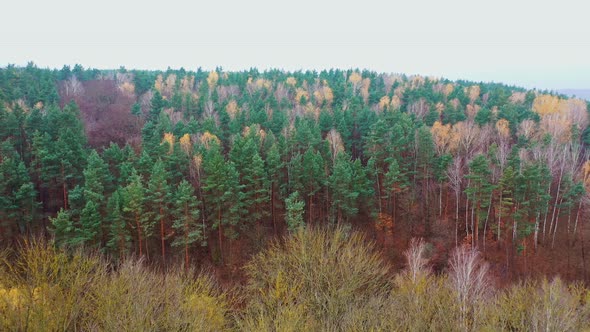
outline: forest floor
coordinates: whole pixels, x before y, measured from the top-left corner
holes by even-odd
[[[575,242],[571,231],[568,237],[566,225],[567,220],[559,220],[562,222],[556,235],[555,246],[551,246],[552,238],[548,236],[535,247],[531,238],[514,246],[510,241],[498,243],[494,234],[487,232],[485,251],[481,237],[479,249],[483,258],[487,261],[495,284],[500,287],[509,285],[526,278],[551,278],[559,275],[563,280],[584,282],[588,286],[588,262],[586,257],[590,244],[587,240],[590,236],[590,227],[581,220]],[[252,256],[286,234],[284,229],[278,229],[276,233],[272,227],[263,227],[249,236],[243,236],[227,245],[224,261],[221,265],[218,256],[213,259],[207,250],[202,250],[196,259],[202,269],[213,273],[224,288],[229,288],[246,282],[246,275],[243,268]],[[365,234],[367,240],[373,242],[377,251],[381,253],[384,259],[392,268],[392,273],[398,272],[405,267],[404,252],[408,247],[412,238],[423,237],[424,228],[416,225],[412,227],[404,222],[394,223],[388,215],[382,214],[375,219],[368,217],[357,220],[352,228]],[[427,242],[430,265],[434,273],[441,273],[445,271],[450,253],[455,247],[456,241],[461,244],[469,241],[462,230],[456,240],[455,235],[455,225],[453,220],[442,219],[431,224],[430,236],[424,238]]]

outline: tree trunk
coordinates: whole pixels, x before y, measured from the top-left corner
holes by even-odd
[[[274,195],[275,197],[274,190],[274,182],[275,181],[271,182],[271,198],[270,196],[271,204],[271,215],[273,226],[274,232],[276,236],[277,233],[276,219],[275,212],[275,208]]]
[[[558,185],[555,198],[555,201],[553,205],[553,210],[550,222],[550,228],[549,230],[551,234],[551,232],[552,228],[557,229],[557,224],[556,226],[557,221],[555,217],[556,215],[557,208],[559,197],[562,179],[563,170],[564,166],[562,166],[560,170],[560,174],[558,180]],[[555,232],[553,233],[552,248],[554,244]],[[555,222],[555,227],[554,225]]]
[[[188,271],[189,261],[189,254],[188,245],[189,247],[188,239],[189,227],[188,222],[189,218],[188,217],[189,213],[188,208],[188,204],[185,203],[185,223],[184,228],[185,228],[184,232],[185,242],[185,271]]]
[[[552,239],[552,243],[551,247],[554,248],[555,241],[559,218],[560,210],[558,207],[556,216],[555,218],[553,234]],[[563,201],[563,196],[562,196],[559,201],[558,205],[561,205]],[[557,205],[557,202],[556,203]]]
[[[379,171],[377,174],[377,191],[378,199],[379,213],[382,213],[382,199],[381,186],[380,182],[381,182]]]
[[[577,211],[576,216],[574,227],[574,239],[577,231],[577,229],[578,223],[581,209],[582,207],[582,200],[580,200]]]
[[[141,228],[138,214],[136,214],[136,225],[138,233],[139,251],[139,256],[141,257],[143,256],[142,247],[142,243]]]
[[[460,190],[457,190],[456,193],[456,200],[455,227],[455,245],[458,246],[458,232],[459,216],[459,212],[460,194]]]
[[[61,168],[62,184],[63,196],[64,210],[67,210],[68,208],[68,203],[67,186],[65,176],[65,172],[63,164],[62,163]]]
[[[165,250],[165,231],[164,227],[165,221],[163,217],[163,208],[161,205],[159,210],[161,218],[160,222],[161,242],[161,249],[163,265],[167,264],[166,263]]]
[[[218,209],[218,232],[219,248],[220,258],[222,265],[223,263],[223,254],[222,235],[222,227],[221,210],[221,206],[219,206]]]

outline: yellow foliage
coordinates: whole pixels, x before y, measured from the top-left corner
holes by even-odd
[[[559,97],[545,94],[541,94],[536,97],[533,102],[533,111],[542,116],[555,113],[559,111],[559,107],[560,101]]]
[[[216,142],[214,143],[220,144],[220,141],[216,135],[209,133],[211,132],[206,131],[206,132],[202,134],[200,140],[202,145],[207,149],[211,148],[210,147],[211,142]]]
[[[175,87],[176,81],[176,76],[175,74],[172,74],[168,75],[164,84],[161,91],[163,95],[171,96]]]
[[[362,77],[360,73],[356,71],[351,73],[348,79],[350,83],[354,84],[352,85],[357,85],[362,79]]]
[[[226,107],[226,111],[231,119],[234,120],[239,111],[237,102],[236,101],[232,99],[227,105]]]
[[[401,106],[401,98],[396,95],[395,95],[391,98],[391,102],[390,105],[392,110],[399,110]]]
[[[123,82],[119,87],[119,88],[123,94],[130,96],[133,96],[135,93],[135,87],[133,83],[129,82]]]
[[[444,91],[444,95],[448,97],[453,91],[454,89],[454,87],[452,83],[449,83],[445,85]]]
[[[391,100],[390,99],[388,96],[383,96],[380,100],[378,106],[380,110],[383,110],[389,107],[390,105]]]
[[[199,172],[200,172],[202,165],[202,155],[200,154],[196,154],[198,155],[193,156],[193,163],[198,173]]]
[[[301,98],[304,97],[306,102],[307,101],[309,100],[309,95],[308,91],[307,91],[302,88],[298,88],[296,89],[295,102],[297,103],[301,103]]]
[[[440,115],[439,116],[444,112],[445,106],[442,102],[440,102],[436,104],[435,107],[436,112]]]
[[[286,80],[286,84],[293,87],[297,84],[297,80],[293,77],[288,77]]]
[[[207,82],[210,89],[210,91],[212,91],[216,85],[218,81],[219,77],[218,73],[215,71],[211,71],[213,72],[210,72],[207,78]]]
[[[163,82],[163,78],[161,74],[159,74],[156,79],[155,83],[154,84],[154,88],[161,93],[162,92]]]
[[[191,75],[187,75],[182,79],[181,84],[181,88],[182,92],[186,93],[190,93],[192,91],[194,84],[195,77]]]
[[[424,85],[425,81],[425,77],[419,75],[415,75],[410,78],[410,89],[414,90]]]
[[[324,100],[323,95],[320,90],[316,90],[313,94],[315,100],[317,105],[322,105]]]
[[[217,328],[225,326],[227,324],[223,304],[220,304],[219,298],[204,294],[191,294],[184,304],[186,312],[199,315],[204,322],[203,327],[207,327],[214,332]]]
[[[510,137],[510,130],[509,121],[508,121],[505,119],[501,119],[496,122],[496,129],[498,133],[500,136],[501,137],[506,139],[506,138]]]
[[[255,84],[258,90],[262,89],[263,88],[269,90],[272,86],[272,82],[268,80],[260,78],[258,78],[255,82]]]
[[[34,105],[35,110],[36,109],[42,109],[44,105],[43,106],[43,102],[40,101],[38,102]]]
[[[369,78],[366,78],[362,80],[362,85],[360,91],[362,97],[366,105],[367,102],[368,104],[369,90],[369,89],[371,81]]]
[[[168,153],[170,154],[172,153],[174,148],[175,138],[173,133],[165,133],[161,144],[168,143],[169,147],[169,149]]]
[[[481,108],[479,105],[475,104],[470,104],[466,106],[466,113],[468,118],[473,120]]]
[[[450,124],[442,125],[441,121],[436,121],[431,128],[432,135],[437,151],[440,155],[447,153],[452,152],[457,148],[458,141],[455,136],[455,133],[452,128]]]
[[[478,99],[481,92],[481,90],[479,86],[477,85],[473,85],[468,88],[468,95],[471,102],[472,103],[473,103]]]
[[[182,149],[185,153],[185,154],[190,155],[192,148],[190,136],[189,134],[185,134],[180,138],[179,142]]]

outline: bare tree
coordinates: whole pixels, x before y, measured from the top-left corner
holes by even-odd
[[[410,242],[410,246],[404,253],[406,260],[408,265],[407,270],[408,275],[413,283],[416,283],[419,277],[424,276],[430,274],[430,270],[427,266],[429,260],[425,258],[426,249],[426,245],[422,238],[413,238]]]
[[[479,254],[476,250],[469,249],[462,247],[458,247],[453,253],[449,263],[450,268],[449,275],[449,279],[450,285],[456,296],[460,312],[460,328],[464,331],[476,330],[478,325],[478,321],[483,311],[483,304],[490,295],[489,279],[488,274],[488,265],[480,259]]]
[[[458,231],[459,209],[460,195],[461,193],[463,176],[462,167],[463,163],[461,157],[455,157],[452,164],[449,167],[446,172],[447,178],[448,176],[450,186],[453,190],[455,194],[456,207],[455,212],[455,245],[459,244],[458,243]]]

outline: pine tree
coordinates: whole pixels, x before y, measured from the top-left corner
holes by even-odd
[[[130,245],[131,236],[129,232],[125,218],[123,216],[123,195],[120,190],[116,190],[109,198],[107,205],[107,220],[109,224],[109,234],[107,244],[107,248],[112,252],[118,254],[119,258],[122,258],[128,250]]]
[[[150,220],[145,212],[144,201],[146,193],[143,184],[142,179],[135,169],[133,169],[128,185],[122,190],[123,200],[123,205],[122,209],[128,222],[134,226],[137,237],[137,243],[138,253],[140,257],[143,256],[143,246],[145,242],[147,252],[147,240],[151,237],[154,224],[153,220]]]
[[[98,210],[98,205],[91,200],[88,200],[80,216],[79,226],[76,230],[72,243],[74,245],[81,245],[90,248],[98,248],[102,237],[101,230],[101,220],[102,218]]]
[[[239,215],[243,213],[243,200],[242,187],[239,182],[239,176],[233,162],[226,162],[221,152],[219,144],[214,140],[205,152],[203,160],[203,168],[205,175],[203,183],[204,196],[206,200],[206,205],[208,208],[207,215],[211,223],[212,229],[216,229],[218,233],[219,254],[222,262],[224,261],[223,246],[223,239],[225,235],[231,238],[236,236],[234,227],[238,221]]]
[[[246,167],[242,176],[243,180],[242,180],[244,196],[244,204],[249,207],[245,218],[246,222],[258,224],[266,217],[268,216],[268,209],[267,204],[269,200],[268,189],[268,180],[265,168],[264,167],[264,162],[256,150],[253,156],[250,156],[248,166]]]
[[[417,172],[416,177],[420,180],[421,184],[420,188],[421,196],[420,202],[422,213],[426,234],[430,234],[431,214],[430,186],[434,171],[433,170],[433,164],[435,160],[435,147],[431,132],[426,126],[418,128],[416,135],[416,168]]]
[[[165,265],[166,259],[166,243],[169,214],[170,192],[168,181],[169,175],[166,170],[163,162],[160,158],[154,165],[152,171],[148,184],[147,191],[147,202],[151,202],[148,208],[148,215],[152,222],[159,224],[160,232],[160,240],[162,260]]]
[[[481,220],[485,218],[485,221],[487,225],[488,213],[488,207],[490,206],[492,198],[492,194],[495,187],[490,181],[491,172],[489,163],[487,159],[484,155],[477,155],[469,164],[469,173],[465,178],[469,180],[469,184],[465,191],[465,192],[472,205],[471,212],[472,246],[474,247],[478,245],[478,237]]]
[[[275,233],[277,229],[276,224],[276,205],[277,195],[279,188],[280,179],[281,171],[283,165],[279,151],[278,144],[275,142],[268,151],[266,159],[266,167],[267,165],[269,183],[270,191],[269,189],[270,194],[269,199],[270,203],[271,217]]]
[[[350,157],[345,153],[339,153],[336,158],[331,176],[329,177],[328,182],[330,188],[332,204],[333,216],[336,220],[338,225],[340,225],[342,221],[357,214],[358,210],[356,203],[359,193],[354,190],[352,167]]]
[[[189,262],[189,247],[196,242],[200,242],[205,245],[204,228],[205,225],[199,223],[199,212],[198,207],[199,203],[194,193],[194,189],[190,183],[184,180],[178,186],[175,195],[175,199],[173,209],[174,220],[173,225],[176,235],[175,239],[171,246],[181,246],[184,248],[185,264],[185,268],[188,268]]]
[[[385,174],[383,184],[387,198],[388,198],[390,207],[390,214],[396,221],[398,203],[397,199],[398,195],[406,191],[409,186],[407,177],[403,174],[398,162],[395,158],[388,158],[387,172]]]
[[[295,190],[289,197],[285,199],[285,204],[286,210],[285,221],[290,232],[293,232],[300,228],[306,226],[303,220],[303,216],[305,204],[300,198],[299,193]]]
[[[84,175],[84,196],[87,201],[93,201],[99,210],[103,209],[103,206],[105,202],[105,194],[106,196],[105,188],[110,181],[110,176],[108,170],[108,166],[94,149],[90,154],[87,166],[83,173]]]
[[[67,246],[74,237],[75,228],[68,211],[61,209],[55,218],[50,218],[50,221],[53,226],[53,234],[55,237],[55,242],[57,246]]]
[[[159,118],[162,111],[164,107],[164,102],[163,98],[161,94],[158,90],[154,90],[152,98],[150,102],[151,107],[149,113],[148,120],[151,121],[157,121]]]

